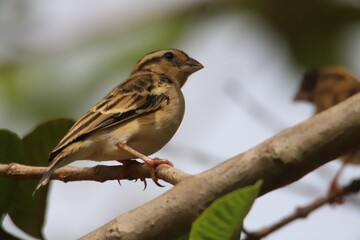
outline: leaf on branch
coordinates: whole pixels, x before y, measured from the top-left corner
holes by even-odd
[[[15,162],[22,158],[21,155],[21,140],[19,136],[15,133],[1,128],[0,133],[0,163],[9,164],[7,163]],[[2,215],[8,211],[11,206],[14,190],[16,187],[16,180],[11,179],[4,177],[0,177],[0,190],[1,194],[0,201],[0,214]]]
[[[243,221],[253,204],[260,191],[262,184],[262,180],[260,180],[254,185],[243,188],[230,193],[216,200],[196,219],[192,226],[190,237],[191,240],[200,240],[205,239],[209,240],[222,239],[239,239],[243,225]]]
[[[35,166],[48,166],[48,154],[55,146],[73,124],[73,120],[59,119],[41,124],[28,134],[21,140],[16,134],[6,130],[0,131],[0,163],[9,163],[13,162]],[[44,188],[32,198],[32,193],[38,181],[36,180],[26,180],[28,181],[7,179],[3,177],[0,182],[0,190],[2,193],[0,200],[0,207],[2,218],[7,212],[16,226],[28,234],[34,237],[43,239],[42,230],[47,200],[47,196],[48,188]]]
[[[0,133],[0,162],[5,164],[17,161],[21,158],[21,140],[19,136],[15,133],[1,128]],[[1,194],[0,201],[0,218],[2,222],[6,214],[9,210],[14,205],[13,198],[15,192],[16,186],[17,181],[15,180],[4,177],[0,177],[0,190]],[[8,234],[1,226],[0,231],[0,239],[17,239]]]
[[[5,231],[3,230],[5,229],[0,228],[0,239],[13,240],[20,240],[20,239],[9,234]]]

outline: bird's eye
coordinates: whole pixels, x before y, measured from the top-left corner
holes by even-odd
[[[173,53],[169,52],[168,52],[164,54],[164,58],[168,60],[172,60],[174,57]]]

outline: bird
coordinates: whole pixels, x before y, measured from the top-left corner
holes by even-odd
[[[302,79],[300,87],[294,98],[294,101],[303,101],[311,103],[315,106],[315,114],[319,113],[335,105],[360,92],[360,83],[354,75],[346,68],[338,65],[330,65],[319,68],[306,71]],[[329,193],[335,192],[339,189],[337,182],[343,170],[347,164],[360,164],[360,149],[358,149],[340,157],[340,159],[343,163],[341,167],[330,184]]]
[[[203,68],[202,64],[179,49],[164,49],[148,53],[138,61],[128,78],[113,89],[103,98],[75,122],[67,133],[49,155],[49,161],[52,162],[48,169],[42,177],[34,192],[48,183],[53,172],[57,169],[78,160],[89,160],[100,161],[117,160],[125,165],[130,160],[136,158],[143,160],[150,172],[152,180],[158,185],[158,179],[154,172],[155,167],[162,163],[172,165],[170,161],[157,158],[152,159],[147,156],[156,152],[169,142],[179,127],[184,115],[185,107],[185,101],[181,89],[190,75]]]

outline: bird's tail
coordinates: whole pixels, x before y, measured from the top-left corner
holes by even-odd
[[[48,183],[53,172],[58,168],[64,165],[63,161],[64,163],[65,158],[62,158],[55,161],[50,165],[48,170],[47,171],[42,177],[35,189],[33,193],[33,197],[37,191],[43,186],[44,186]]]

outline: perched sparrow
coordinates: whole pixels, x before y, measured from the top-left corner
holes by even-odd
[[[173,165],[168,161],[156,158],[152,159],[146,156],[158,151],[171,139],[177,130],[183,118],[185,103],[181,88],[191,74],[203,68],[199,62],[191,58],[185,53],[179,50],[172,49],[152,52],[144,56],[136,65],[128,79],[114,88],[99,102],[79,119],[50,154],[49,161],[53,161],[48,170],[43,176],[35,191],[47,184],[53,172],[57,169],[77,160],[93,160],[97,161],[116,160],[123,162],[133,158],[141,158],[147,166],[154,182],[158,184],[154,169],[158,165],[162,163]]]
[[[307,101],[314,104],[316,108],[316,113],[323,111],[343,101],[356,93],[360,92],[360,82],[346,69],[342,67],[338,66],[329,66],[319,69],[311,70],[305,73],[299,90],[296,95],[294,99],[296,101]]]
[[[317,69],[306,72],[302,80],[301,86],[294,99],[296,101],[306,101],[314,104],[316,109],[316,113],[323,111],[335,105],[357,93],[360,92],[360,82],[345,68],[338,66],[329,66]],[[350,153],[340,158],[344,163],[342,167],[335,177],[330,187],[330,191],[333,189],[337,189],[337,180],[346,163],[351,163],[360,164],[360,150]]]

